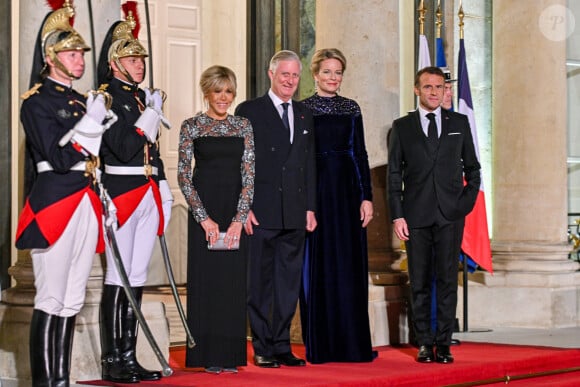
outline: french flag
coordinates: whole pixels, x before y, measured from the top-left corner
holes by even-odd
[[[461,248],[464,254],[466,255],[488,272],[493,273],[491,250],[488,230],[484,190],[483,180],[482,178],[478,196],[476,200],[474,208],[467,216],[465,222],[464,234]],[[480,159],[477,133],[475,120],[465,53],[464,39],[459,39],[458,72],[458,112],[464,114],[468,117],[477,156],[478,160]]]
[[[429,46],[425,35],[421,34],[419,36],[418,59],[418,70],[431,66],[431,61],[430,57]]]

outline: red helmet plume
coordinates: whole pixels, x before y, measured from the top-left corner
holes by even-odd
[[[73,0],[46,0],[49,7],[54,11],[55,11],[63,7],[66,2],[68,2],[71,7],[73,6]],[[70,26],[74,26],[74,16],[69,19]]]
[[[132,33],[135,39],[139,39],[138,38],[140,27],[140,23],[138,14],[137,9],[137,2],[135,1],[127,1],[126,3],[122,4],[122,8],[124,15],[124,16],[126,20],[129,13],[130,12],[132,12],[133,17],[135,21],[135,27],[132,31]]]

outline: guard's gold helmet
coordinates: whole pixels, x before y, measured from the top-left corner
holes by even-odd
[[[58,52],[75,50],[84,51],[89,51],[90,47],[85,42],[81,35],[71,26],[70,19],[76,14],[69,0],[65,0],[63,6],[49,14],[45,20],[41,30],[41,44],[44,57],[49,57],[59,69],[63,71],[72,78],[76,78],[69,70],[65,68],[57,57]]]
[[[147,57],[148,55],[146,50],[136,37],[132,34],[137,24],[131,11],[129,11],[126,20],[117,24],[113,31],[112,42],[108,54],[108,60],[118,62],[119,58],[135,56]]]

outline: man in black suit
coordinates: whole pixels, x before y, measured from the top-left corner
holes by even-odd
[[[305,361],[292,354],[290,344],[290,325],[296,309],[301,280],[305,235],[305,231],[313,231],[317,225],[315,217],[315,159],[313,119],[308,109],[292,98],[298,86],[301,69],[300,59],[293,51],[282,50],[271,58],[268,74],[271,81],[270,90],[264,96],[244,102],[237,107],[235,114],[246,117],[250,120],[254,131],[255,151],[255,177],[253,205],[245,225],[246,232],[251,236],[249,244],[248,313],[252,332],[255,364],[260,367],[277,368],[280,364],[288,366],[305,366]]]
[[[480,169],[467,116],[440,108],[443,98],[445,79],[443,72],[438,67],[426,67],[418,72],[415,78],[415,93],[419,98],[419,109],[393,122],[389,146],[388,181],[389,203],[394,231],[398,238],[406,243],[411,291],[414,330],[419,349],[417,362],[453,363],[449,347],[454,327],[457,299],[458,258],[463,234],[464,218],[473,208],[480,187]],[[437,328],[435,332],[430,329],[432,274],[435,273],[437,293]]]

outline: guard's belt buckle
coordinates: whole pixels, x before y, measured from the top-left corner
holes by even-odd
[[[144,174],[147,178],[151,176],[152,176],[153,172],[152,165],[150,164],[145,164],[144,167]]]
[[[96,171],[99,167],[99,158],[90,158],[92,159],[86,161],[85,168],[84,176],[86,177],[91,176],[95,177],[96,175]]]

